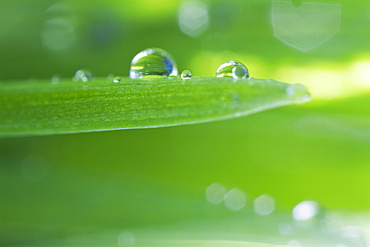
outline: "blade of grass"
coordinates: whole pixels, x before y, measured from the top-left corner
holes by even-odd
[[[238,117],[289,104],[305,102],[310,98],[308,93],[302,85],[290,85],[269,79],[265,80],[252,78],[235,80],[231,78],[200,77],[184,80],[177,77],[158,78],[138,79],[122,78],[118,84],[101,77],[87,82],[64,81],[54,84],[49,81],[26,81],[1,84],[0,97],[0,136],[42,135],[47,134],[70,133],[122,129],[145,128],[161,127],[204,122]]]

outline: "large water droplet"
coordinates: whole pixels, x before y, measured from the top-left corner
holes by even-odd
[[[184,79],[191,79],[192,75],[192,73],[188,70],[184,70],[181,74],[181,78]]]
[[[240,62],[233,60],[226,62],[219,66],[219,67],[216,72],[216,77],[231,77],[235,79],[238,79],[249,78],[249,72],[245,65]]]
[[[76,72],[74,77],[73,78],[74,81],[81,81],[86,82],[92,79],[93,77],[93,75],[91,71],[86,69],[81,69]]]
[[[161,49],[157,48],[149,48],[137,54],[133,59],[131,63],[130,72],[130,76],[132,79],[141,78],[145,76],[177,76],[178,73],[175,61],[167,52]]]

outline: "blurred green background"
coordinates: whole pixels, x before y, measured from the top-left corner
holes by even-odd
[[[0,83],[10,83],[14,80],[50,78],[54,75],[71,78],[78,69],[90,68],[96,76],[104,77],[109,74],[128,76],[131,59],[139,52],[149,47],[159,47],[169,52],[176,60],[179,71],[189,69],[195,76],[213,76],[220,63],[233,59],[242,61],[249,69],[252,77],[274,79],[291,83],[303,83],[312,92],[313,100],[309,104],[286,107],[232,120],[204,124],[155,129],[129,130],[95,133],[0,139],[0,244],[28,243],[108,230],[165,224],[184,221],[228,217],[240,213],[228,210],[223,206],[215,208],[205,199],[206,188],[216,182],[228,189],[237,188],[246,194],[246,204],[243,210],[252,210],[253,200],[262,194],[267,194],[274,198],[277,212],[288,212],[298,203],[305,200],[315,200],[327,211],[349,211],[358,215],[367,215],[370,211],[370,42],[370,1],[321,1],[308,4],[304,1],[233,0],[229,1],[178,1],[156,0],[124,1],[102,1],[0,0]]]

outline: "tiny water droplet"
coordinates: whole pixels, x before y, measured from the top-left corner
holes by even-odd
[[[184,79],[191,79],[192,75],[192,73],[188,70],[184,70],[181,74],[181,78]]]
[[[116,83],[120,82],[121,80],[122,79],[118,76],[116,76],[115,78],[114,76],[113,82]]]
[[[307,90],[303,85],[297,84],[292,84],[287,87],[285,91],[286,91],[286,94],[293,98],[299,99],[302,102],[308,102],[311,98],[311,97]]]
[[[130,72],[130,77],[133,79],[141,78],[145,76],[177,76],[178,73],[175,61],[170,54],[163,50],[158,48],[149,48],[137,54],[133,59],[131,63]]]
[[[226,62],[219,66],[216,72],[216,77],[231,77],[235,79],[238,79],[249,78],[249,72],[245,65],[235,60],[231,60],[231,61]]]
[[[91,71],[86,69],[81,69],[76,72],[74,77],[73,78],[74,81],[81,81],[86,82],[92,79],[93,77],[93,75]]]
[[[58,75],[53,75],[51,79],[52,84],[58,84],[60,80],[60,76]]]

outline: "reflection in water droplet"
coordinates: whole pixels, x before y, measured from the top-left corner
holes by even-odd
[[[238,79],[249,78],[249,72],[245,65],[240,62],[233,60],[226,62],[219,66],[216,72],[216,77],[231,77],[235,79]]]
[[[86,82],[92,79],[93,77],[93,75],[90,70],[85,69],[81,69],[76,72],[74,77],[73,78],[74,81],[81,81]]]
[[[237,211],[243,208],[246,204],[246,196],[244,192],[238,189],[232,189],[225,194],[224,200],[225,206],[229,209],[233,211]]]
[[[60,80],[60,76],[58,75],[53,75],[51,79],[52,84],[58,84]]]
[[[257,214],[262,215],[268,215],[272,213],[275,209],[275,203],[274,199],[267,195],[261,195],[261,196],[254,200],[254,210]]]
[[[184,70],[181,74],[181,78],[184,79],[191,79],[192,75],[192,73],[188,70]]]
[[[118,76],[116,76],[115,78],[114,76],[113,82],[116,83],[120,82],[121,80],[122,79]]]
[[[291,1],[277,0],[273,1],[271,18],[275,37],[287,45],[302,51],[309,51],[319,46],[328,40],[340,29],[341,17],[341,5],[339,4],[320,3],[310,2],[302,2],[299,7],[295,7]]]
[[[145,76],[177,76],[178,73],[175,61],[167,52],[161,49],[157,48],[149,48],[137,54],[133,59],[131,63],[130,72],[130,76],[132,79],[141,78]]]
[[[117,242],[118,240],[118,246],[130,246],[135,245],[135,241],[136,242],[134,234],[133,234],[129,232],[122,232],[122,233],[118,235]]]
[[[311,219],[319,213],[319,204],[313,201],[303,201],[295,206],[293,209],[293,218],[298,221],[303,221]]]
[[[223,201],[226,193],[226,188],[223,186],[217,183],[215,183],[207,187],[206,192],[206,198],[210,203],[217,204]]]
[[[178,23],[180,28],[182,32],[189,36],[194,37],[198,36],[204,32],[208,27],[209,21],[208,10],[208,6],[204,2],[196,1],[189,1],[180,6],[178,17]]]

